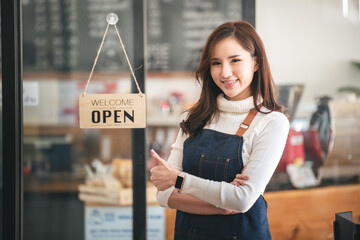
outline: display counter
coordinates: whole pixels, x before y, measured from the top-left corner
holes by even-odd
[[[273,239],[305,239],[309,240],[328,239],[333,239],[333,222],[335,219],[335,213],[349,211],[353,211],[354,222],[360,222],[360,183],[354,185],[336,186],[299,190],[295,190],[281,191],[265,193],[264,196],[268,203],[268,216],[271,234]],[[166,240],[173,240],[176,210],[166,209]]]

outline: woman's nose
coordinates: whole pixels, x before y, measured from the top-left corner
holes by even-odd
[[[226,63],[225,62],[222,66],[221,73],[221,78],[228,78],[232,76],[232,70],[230,65]]]

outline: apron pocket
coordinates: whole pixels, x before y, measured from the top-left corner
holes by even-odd
[[[230,162],[230,158],[226,158],[226,159],[219,157],[210,157],[202,153],[199,162],[199,171],[198,176],[203,178],[206,179],[217,181],[224,181],[228,182],[229,178],[228,177],[228,170]]]

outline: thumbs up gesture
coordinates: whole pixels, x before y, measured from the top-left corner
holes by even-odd
[[[153,150],[150,151],[150,152],[152,156],[158,163],[158,165],[150,169],[151,176],[150,179],[159,191],[162,191],[167,189],[175,184],[177,177],[180,173],[180,171],[176,170],[171,164],[164,160]]]

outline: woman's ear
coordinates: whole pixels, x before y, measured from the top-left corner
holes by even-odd
[[[259,67],[258,66],[258,59],[255,55],[254,60],[254,72],[258,71]]]

